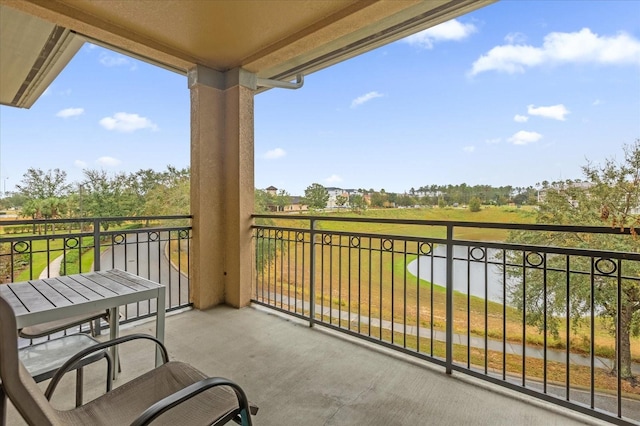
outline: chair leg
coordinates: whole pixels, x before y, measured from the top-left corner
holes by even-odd
[[[76,407],[78,407],[82,406],[83,402],[83,367],[81,367],[76,370]]]
[[[0,382],[0,426],[5,426],[6,424],[6,406],[7,404],[6,395],[3,388],[2,384]]]
[[[107,376],[106,391],[107,393],[111,391],[112,387],[113,377],[113,362],[111,358],[111,357],[107,351],[105,351],[105,356],[107,363]]]

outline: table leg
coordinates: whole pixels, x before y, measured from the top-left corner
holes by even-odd
[[[163,287],[158,290],[157,304],[156,327],[156,337],[160,342],[164,343],[165,325],[166,304],[165,299],[165,287]],[[163,362],[163,361],[159,347],[156,351],[156,367],[160,366]]]
[[[109,317],[110,323],[110,339],[116,339],[119,335],[119,307],[110,308],[110,313]],[[118,375],[119,370],[119,366],[118,349],[116,344],[110,348],[114,366],[113,371],[113,379],[116,380]]]

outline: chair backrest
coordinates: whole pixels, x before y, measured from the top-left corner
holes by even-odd
[[[16,320],[14,312],[10,305],[4,298],[0,297],[0,376],[5,393],[22,416],[29,424],[42,425],[56,425],[61,423],[57,412],[51,405],[33,379],[19,360],[18,353]]]

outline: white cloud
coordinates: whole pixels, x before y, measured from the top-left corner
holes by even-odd
[[[338,183],[342,181],[343,180],[340,176],[336,174],[332,174],[331,176],[325,179],[325,182],[331,184]]]
[[[102,52],[99,58],[99,62],[103,65],[109,67],[121,66],[130,65],[131,61],[126,57],[122,55],[118,54],[111,54],[106,52]]]
[[[84,112],[84,108],[68,108],[61,110],[55,114],[57,117],[66,118],[75,117],[83,114]]]
[[[546,64],[581,63],[614,64],[631,64],[640,65],[640,40],[636,39],[631,35],[621,32],[614,36],[600,36],[594,33],[587,27],[577,32],[569,33],[553,32],[545,36],[541,48],[522,44],[510,44],[495,47],[475,61],[472,66],[471,75],[493,70],[512,74],[524,72],[526,68],[539,66]]]
[[[485,143],[490,145],[499,144],[501,142],[501,138],[492,138],[494,139],[489,139],[485,140]]]
[[[516,145],[526,145],[530,143],[536,142],[544,136],[536,132],[523,131],[519,131],[509,138],[509,141]]]
[[[600,105],[602,103],[600,99],[597,99],[593,101],[592,104],[594,106]]]
[[[435,42],[444,41],[458,41],[466,38],[477,31],[477,28],[472,24],[464,24],[457,20],[453,19],[405,38],[403,41],[412,45],[415,45],[427,49],[432,49]]]
[[[526,37],[523,33],[517,32],[513,32],[515,33],[510,33],[505,36],[505,41],[509,44],[522,44],[526,41]]]
[[[104,156],[97,159],[96,162],[99,165],[107,167],[113,167],[117,166],[121,164],[121,160],[111,157],[108,156]]]
[[[351,108],[355,108],[371,100],[377,98],[385,96],[376,91],[372,91],[365,94],[354,99],[351,104]]]
[[[529,117],[527,116],[516,114],[514,117],[514,121],[521,123],[527,122],[529,119]]]
[[[462,149],[466,152],[469,153],[471,153],[475,151],[475,146],[466,146]]]
[[[544,106],[536,107],[533,105],[528,105],[528,114],[534,116],[539,116],[553,119],[561,121],[565,121],[566,120],[565,116],[571,112],[562,104],[557,105],[549,106]]]
[[[280,148],[276,148],[268,151],[264,154],[264,158],[267,159],[271,160],[272,159],[276,159],[284,157],[286,154],[285,150],[284,150]]]
[[[74,163],[74,165],[78,168],[84,169],[87,168],[88,164],[85,162],[81,160],[75,160]]]
[[[129,133],[136,130],[145,129],[157,130],[158,129],[157,125],[147,118],[139,116],[138,114],[132,113],[119,112],[110,117],[104,117],[99,122],[106,130],[114,130],[120,132]]]

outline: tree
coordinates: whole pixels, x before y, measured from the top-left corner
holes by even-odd
[[[472,197],[469,202],[469,210],[472,212],[479,212],[481,209],[481,200],[477,197]]]
[[[383,188],[380,192],[373,192],[371,195],[371,205],[374,207],[384,207],[386,202],[388,201],[388,196],[384,190]]]
[[[255,213],[260,214],[264,214],[268,212],[268,208],[271,203],[271,195],[266,191],[262,189],[255,189],[254,194],[254,209]]]
[[[314,183],[305,189],[304,201],[310,209],[314,210],[318,210],[326,208],[329,197],[329,194],[325,187],[318,183]]]
[[[148,190],[144,198],[145,201],[144,210],[145,215],[186,215],[190,213],[190,181],[189,177],[181,177],[162,184],[158,183],[152,188]]]
[[[25,195],[18,192],[7,192],[3,201],[5,208],[19,208],[23,206],[28,200],[28,199]]]
[[[177,214],[181,215],[190,213],[190,172],[189,168],[181,169],[177,169],[169,165],[167,171],[160,173],[150,170],[141,170],[132,175],[129,179],[129,190],[133,195],[133,199],[137,200],[133,206],[133,213],[139,212],[145,215],[173,215]]]
[[[290,205],[291,203],[291,199],[290,195],[286,190],[282,189],[278,191],[278,192],[274,198],[274,202],[277,209],[277,211],[284,211],[286,206]]]
[[[167,173],[160,173],[150,169],[143,169],[131,174],[126,177],[126,189],[130,197],[130,204],[129,209],[133,215],[160,215],[166,205],[162,200],[158,203],[154,203],[150,198],[157,198],[152,195],[153,192],[160,192],[170,186],[166,184],[167,178]]]
[[[59,215],[61,208],[64,204],[62,200],[64,196],[69,192],[70,185],[66,183],[66,172],[59,169],[49,170],[46,173],[40,169],[29,168],[23,176],[20,184],[16,185],[18,192],[25,200],[23,207],[22,214],[36,219],[50,219]],[[34,233],[36,229],[36,225],[34,223]],[[38,224],[38,232],[40,232],[40,227]]]
[[[360,213],[364,210],[366,210],[367,205],[363,195],[357,194],[355,194],[350,196],[350,198],[349,203],[352,211],[356,213]]]
[[[18,192],[29,199],[34,199],[43,200],[49,198],[58,198],[64,196],[69,191],[70,186],[66,181],[67,175],[65,171],[58,169],[49,170],[45,173],[41,169],[29,168],[23,176],[21,183],[16,185]]]
[[[413,206],[417,204],[416,199],[412,196],[405,194],[401,194],[396,197],[395,201],[398,206],[409,207]]]
[[[341,194],[336,197],[336,205],[339,207],[343,207],[349,200],[350,199],[346,196]]]
[[[633,261],[622,262],[620,288],[621,304],[617,305],[617,279],[598,273],[591,277],[597,259],[586,256],[571,256],[571,285],[567,295],[566,274],[550,272],[544,278],[531,267],[526,274],[526,300],[522,283],[510,287],[512,301],[517,307],[527,309],[527,322],[542,329],[545,318],[549,330],[557,336],[560,319],[569,314],[573,320],[572,324],[575,330],[592,309],[590,299],[593,291],[594,304],[593,309],[609,323],[612,334],[616,335],[619,342],[620,365],[615,360],[614,367],[622,378],[632,379],[630,341],[630,336],[640,334],[640,292],[637,281],[629,277],[640,277],[640,265]],[[544,201],[540,203],[537,218],[538,223],[585,225],[610,225],[635,229],[640,223],[640,217],[636,212],[640,202],[640,139],[632,145],[624,147],[624,162],[618,163],[608,159],[603,166],[589,164],[583,167],[583,173],[591,184],[587,185],[570,182],[543,183],[546,193]],[[623,252],[640,253],[640,242],[635,236],[623,235],[546,232],[515,231],[508,236],[511,242],[548,246],[555,246]],[[566,256],[559,255],[546,257],[546,268],[550,271],[566,269]],[[510,261],[521,262],[521,254]],[[617,329],[618,314],[620,327]],[[567,307],[567,297],[570,301]]]
[[[82,185],[84,192],[82,199],[84,211],[88,212],[91,217],[106,217],[127,216],[133,213],[132,209],[135,204],[131,199],[133,194],[127,190],[127,176],[121,173],[110,176],[103,170],[84,170],[86,180]],[[110,223],[107,221],[102,221],[104,231],[108,230]]]

